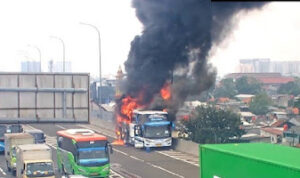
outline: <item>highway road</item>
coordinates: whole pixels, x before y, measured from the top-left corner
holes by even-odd
[[[179,178],[195,178],[199,177],[199,171],[198,158],[187,154],[168,149],[155,149],[148,153],[143,149],[137,149],[133,147],[129,146],[114,146],[113,148],[114,152],[111,156],[111,178]],[[56,154],[55,150],[56,144],[56,132],[59,130],[73,128],[86,128],[94,130],[107,136],[110,142],[113,142],[115,136],[112,130],[106,128],[88,124],[25,124],[23,126],[25,130],[34,128],[38,129],[43,130],[46,135],[46,143],[52,148],[53,152],[53,159],[56,163]],[[0,178],[5,177],[9,178],[13,176],[8,172],[6,167],[4,155],[0,155]],[[61,177],[57,171],[57,167],[55,164],[57,177]]]

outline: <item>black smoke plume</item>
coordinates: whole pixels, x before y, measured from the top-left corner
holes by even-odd
[[[174,79],[172,86],[172,99],[167,105],[169,112],[175,114],[185,100],[187,96],[198,94],[207,89],[215,82],[216,70],[207,63],[207,59],[210,51],[213,45],[217,45],[226,38],[234,26],[233,16],[240,11],[263,7],[264,3],[259,2],[255,3],[251,2],[217,2],[213,3],[209,0],[133,0],[133,6],[136,10],[136,14],[138,18],[144,26],[142,34],[135,37],[131,44],[131,48],[125,66],[127,77],[123,89],[124,96],[130,96],[137,99],[143,89],[143,100],[139,101],[142,104],[149,104],[158,95],[160,90],[166,82]]]

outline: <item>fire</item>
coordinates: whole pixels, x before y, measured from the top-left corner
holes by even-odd
[[[132,117],[132,113],[134,109],[138,108],[140,105],[138,103],[137,99],[133,98],[129,96],[125,97],[127,98],[122,99],[121,113],[126,116],[127,116],[129,122],[131,122]]]
[[[169,100],[171,97],[171,87],[169,82],[165,83],[163,87],[160,91],[161,97],[165,100]]]
[[[132,122],[132,118],[133,110],[146,107],[147,106],[151,104],[151,102],[147,104],[143,105],[141,104],[144,98],[144,94],[147,90],[143,89],[138,93],[137,97],[135,97],[127,96],[120,100],[121,104],[118,109],[116,114],[117,126],[115,131],[117,138],[116,140],[111,143],[114,145],[124,145],[124,141],[122,139],[122,123],[124,123],[128,124]],[[165,100],[169,100],[171,97],[171,87],[170,82],[166,82],[162,89],[160,91],[161,97]],[[165,112],[168,109],[164,109]]]
[[[124,145],[124,141],[122,139],[118,139],[116,140],[115,140],[110,144],[115,145]]]

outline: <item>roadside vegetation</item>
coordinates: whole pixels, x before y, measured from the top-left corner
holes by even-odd
[[[230,111],[226,110],[219,109],[213,106],[198,106],[195,110],[190,119],[182,121],[190,135],[189,136],[192,141],[203,144],[210,143],[226,143],[230,142],[230,138],[235,137],[240,137],[245,132],[240,129],[241,122],[240,120],[240,116]]]

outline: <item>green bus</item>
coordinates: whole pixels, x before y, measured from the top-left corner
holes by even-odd
[[[112,154],[112,147],[105,136],[98,134],[91,130],[87,129],[69,129],[65,130],[57,131],[57,162],[59,170],[63,175],[81,175],[89,177],[108,177],[110,173],[110,159],[109,154]]]

